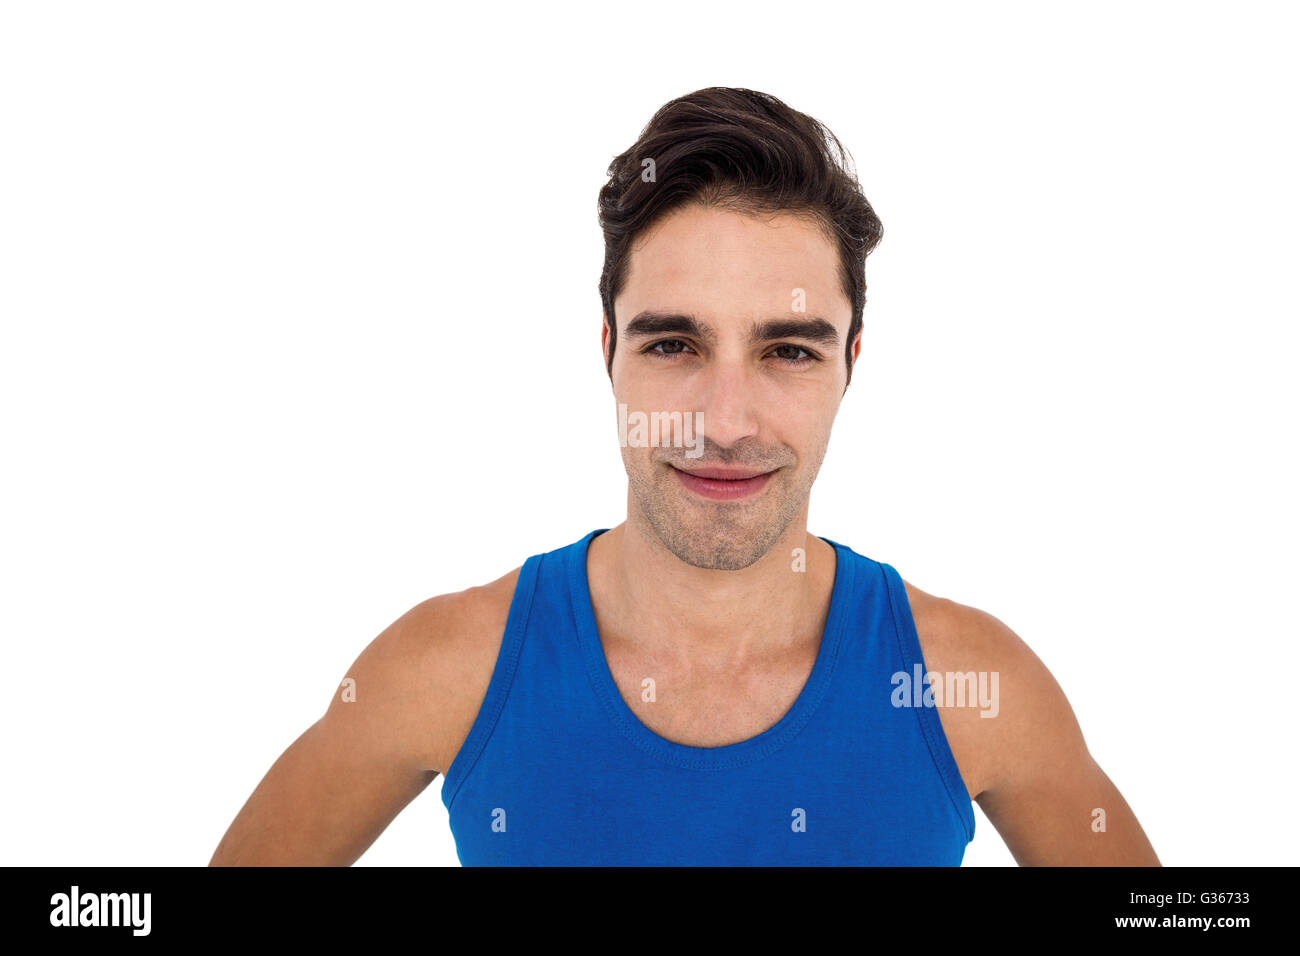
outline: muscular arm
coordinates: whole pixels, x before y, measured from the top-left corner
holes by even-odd
[[[916,615],[928,671],[997,671],[999,676],[998,711],[995,717],[981,717],[978,708],[940,707],[939,714],[972,796],[991,821],[1019,865],[1161,865],[1130,806],[1088,751],[1075,715],[1058,683],[1035,653],[1004,623],[983,611],[909,590],[920,609]],[[1105,832],[1093,829],[1096,809],[1104,811]]]
[[[469,731],[489,682],[517,571],[488,586],[429,599],[405,613],[367,646],[345,675],[355,681],[355,701],[348,700],[336,689],[326,712],[280,755],[241,809],[215,851],[209,865],[352,865],[396,816],[448,766]]]

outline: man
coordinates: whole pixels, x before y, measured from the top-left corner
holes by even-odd
[[[607,257],[601,278],[603,355],[615,400],[629,491],[626,522],[529,560],[492,584],[429,599],[407,612],[367,647],[347,674],[360,696],[344,694],[276,762],[233,822],[212,864],[350,864],[439,772],[461,861],[467,864],[959,864],[975,827],[971,801],[978,801],[1020,864],[1159,864],[1124,798],[1090,756],[1069,705],[1050,673],[1017,635],[988,613],[925,593],[883,564],[806,531],[810,492],[861,347],[865,260],[882,230],[832,133],[769,95],[714,87],[679,98],[660,109],[632,148],[615,159],[599,200]]]

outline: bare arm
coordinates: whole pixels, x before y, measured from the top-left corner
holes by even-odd
[[[517,571],[490,585],[430,599],[407,612],[368,645],[345,675],[355,681],[355,700],[347,700],[342,688],[335,691],[326,712],[278,758],[234,819],[208,865],[352,865],[393,820],[448,765],[469,731],[491,676]]]
[[[993,824],[1020,865],[1160,866],[1160,862],[1130,806],[1089,752],[1077,720],[1062,689],[1041,660],[1008,626],[988,613],[943,599],[930,598],[929,610],[923,616],[930,639],[923,648],[929,671],[997,671],[999,679],[997,716],[982,718],[977,710],[942,706],[938,712],[975,800]]]

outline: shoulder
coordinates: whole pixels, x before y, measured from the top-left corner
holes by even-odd
[[[1038,660],[1027,644],[1004,622],[986,611],[926,592],[910,582],[903,581],[916,627],[928,665],[932,653],[947,660],[1024,664]]]
[[[450,651],[477,656],[487,651],[481,644],[495,642],[499,649],[501,634],[491,634],[498,626],[504,630],[510,605],[521,568],[516,568],[494,581],[461,591],[432,597],[411,608],[394,624],[412,640],[412,649],[426,658],[430,664],[442,664]]]
[[[416,753],[426,768],[444,774],[470,730],[489,685],[501,645],[520,567],[489,583],[429,598],[408,609],[367,646],[352,668],[359,701],[369,685],[384,699],[375,711],[383,714],[385,729],[410,752]]]
[[[977,681],[987,681],[988,704],[959,706],[949,699],[937,708],[945,734],[972,799],[999,788],[1048,751],[1083,750],[1083,743],[1076,719],[1060,686],[1039,657],[1011,627],[989,612],[925,592],[904,580],[928,674],[974,674]]]

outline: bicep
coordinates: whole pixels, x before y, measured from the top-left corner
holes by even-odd
[[[285,865],[308,866],[351,865],[375,841],[396,815],[428,786],[437,772],[386,763],[354,735],[323,718],[310,727],[278,758],[236,817],[215,852],[210,865]]]
[[[993,718],[997,767],[993,782],[976,799],[1020,865],[1160,865],[1137,819],[1119,791],[1088,751],[1078,722],[1060,686],[1039,658],[1006,626],[986,616],[986,625],[1002,631],[997,637],[999,666],[1004,670],[999,715]]]
[[[1060,757],[1006,785],[986,791],[977,800],[1019,865],[1085,865],[1128,866],[1160,865],[1136,817],[1117,788],[1086,750],[1080,753]]]
[[[429,757],[430,729],[426,718],[427,668],[422,664],[420,615],[407,613],[364,649],[347,673],[348,687],[336,690],[324,715],[299,736],[277,759],[237,815],[214,854],[209,865],[350,865],[372,844],[393,818],[427,787],[437,774]]]

